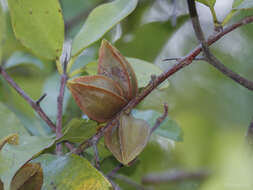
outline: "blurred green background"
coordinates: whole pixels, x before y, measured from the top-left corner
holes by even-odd
[[[120,173],[127,176],[140,183],[143,176],[152,173],[170,171],[177,169],[185,171],[195,171],[204,170],[210,172],[207,178],[199,180],[185,180],[175,183],[166,183],[152,186],[156,189],[161,190],[165,189],[188,190],[198,189],[203,190],[252,189],[252,172],[250,162],[246,158],[244,150],[245,142],[245,134],[253,113],[253,93],[234,82],[205,62],[197,61],[175,74],[169,78],[170,84],[168,88],[154,92],[138,106],[139,110],[153,109],[157,111],[162,111],[164,102],[168,103],[170,117],[174,119],[183,130],[183,138],[182,142],[167,141],[160,139],[153,139],[141,155],[136,164],[128,168],[121,169]],[[116,47],[126,56],[139,58],[156,64],[164,70],[171,67],[175,62],[167,62],[161,61],[166,58],[183,56],[196,46],[197,42],[190,21],[186,15],[187,11],[186,1],[176,0],[176,8],[171,0],[140,0],[137,9],[127,18],[106,34],[105,38],[113,42]],[[54,121],[56,114],[56,98],[58,93],[59,77],[56,70],[55,63],[39,59],[30,54],[14,37],[7,10],[5,16],[7,32],[3,42],[3,58],[9,73],[15,80],[32,98],[38,99],[44,92],[48,95],[41,105]],[[211,50],[225,65],[249,79],[253,81],[253,24],[249,24],[227,35],[212,46]],[[34,135],[45,135],[51,131],[34,115],[33,111],[24,100],[20,97],[0,78],[0,101],[8,105],[19,117],[27,129]],[[98,5],[107,1],[99,0],[61,0],[66,27],[66,38],[72,38],[78,32],[89,12]],[[100,41],[86,50],[78,59],[73,69],[83,67],[91,61],[96,61]],[[199,13],[202,26],[207,36],[214,33],[211,15],[208,8],[203,5],[198,4]],[[81,112],[67,92],[65,99],[64,120],[66,124],[71,118],[81,116]],[[232,5],[232,0],[218,0],[215,7],[218,19],[222,20],[231,9]],[[108,172],[117,165],[116,161],[110,157],[104,160],[102,164],[103,171]],[[230,23],[235,22],[247,15],[251,15],[253,11],[244,11],[235,16]],[[136,189],[118,178],[116,182],[124,189],[129,190]]]

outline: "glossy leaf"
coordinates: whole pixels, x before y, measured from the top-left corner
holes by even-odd
[[[232,7],[233,9],[239,6],[244,0],[234,0],[233,3]]]
[[[52,137],[42,137],[30,136],[13,113],[8,110],[4,105],[0,104],[0,117],[1,121],[0,130],[1,131],[0,136],[0,140],[11,134],[18,134],[19,138],[19,141],[18,145],[13,145],[5,144],[5,145],[0,152],[0,158],[1,162],[0,167],[0,178],[4,184],[5,190],[10,190],[10,186],[12,179],[18,170],[29,160],[35,155],[39,153],[46,148],[52,145],[54,141]]]
[[[159,127],[154,132],[154,134],[158,135],[167,139],[173,140],[176,141],[182,141],[183,137],[182,138],[183,134],[182,130],[177,124],[177,123],[168,116],[167,117]],[[148,122],[149,126],[153,127],[155,123],[158,117],[159,118],[162,114],[162,113],[152,110],[146,110],[144,111],[135,109],[132,113],[134,117],[143,119],[144,120]]]
[[[199,2],[211,8],[213,8],[216,2],[216,0],[196,0]]]
[[[134,72],[131,66],[121,53],[107,41],[103,40],[99,51],[98,70],[98,74],[104,75],[119,83],[120,86],[123,90],[124,97],[129,100],[136,96],[138,89],[137,80]]]
[[[44,183],[41,190],[54,190],[56,189],[63,190],[112,190],[111,185],[107,179],[98,171],[85,159],[76,155],[57,156],[48,154],[44,154],[32,162],[39,162],[43,168],[44,178]]]
[[[132,67],[136,75],[138,83],[138,87],[141,88],[145,87],[150,82],[151,78],[152,74],[153,75],[157,76],[164,72],[157,66],[157,65],[149,63],[149,62],[142,60],[134,58],[127,58],[128,61]],[[159,87],[160,88],[165,88],[169,86],[169,83],[167,79],[166,81],[162,83]]]
[[[109,150],[111,151],[118,161],[125,165],[126,165],[133,160],[140,154],[145,147],[149,139],[150,131],[150,129],[148,125],[145,121],[140,119],[136,119],[132,116],[122,115],[117,123],[118,127],[110,127],[105,133],[105,143]]]
[[[244,0],[242,3],[241,2],[237,8],[238,9],[252,9],[253,7],[253,1],[251,0]]]
[[[44,66],[42,62],[37,58],[29,54],[22,52],[16,52],[12,54],[10,58],[6,61],[5,66],[6,69],[9,68],[15,67],[20,65],[27,64],[33,65],[41,69],[43,69]]]
[[[5,138],[9,135],[14,134],[18,134],[19,138],[21,136],[29,135],[29,134],[22,125],[20,121],[18,119],[15,114],[10,111],[4,104],[0,103],[0,117],[1,123],[0,127],[1,131],[0,135],[0,139],[4,139]],[[9,127],[6,127],[7,126]]]
[[[62,138],[59,139],[59,141],[63,141],[66,140],[70,142],[76,143],[80,143],[88,139],[94,135],[95,133],[96,135],[96,128],[98,124],[95,122],[91,120],[78,119],[74,118],[76,119],[73,119],[69,122],[64,130],[64,134],[63,134]]]
[[[5,15],[2,9],[1,3],[0,5],[0,62],[1,62],[3,54],[3,44],[5,36]]]
[[[43,183],[43,176],[42,169],[40,166],[40,164],[34,163],[27,163],[17,172],[12,181],[11,186],[11,190],[25,190],[26,187],[29,190],[40,190],[41,187]]]
[[[76,56],[76,55],[80,54],[83,50],[98,40],[108,31],[119,22],[126,17],[134,10],[136,6],[138,1],[136,0],[115,0],[115,1],[101,5],[96,8],[91,12],[82,28],[81,29],[74,39],[72,49],[72,55]]]
[[[103,122],[107,121],[113,117],[116,113],[122,109],[127,102],[125,99],[118,95],[108,90],[91,85],[72,81],[68,81],[68,87],[70,90],[74,99],[83,112],[86,114],[92,119],[99,122]]]
[[[57,59],[60,57],[64,40],[64,24],[63,20],[62,11],[58,0],[45,0],[41,1],[27,0],[8,0],[8,2],[12,23],[13,28],[16,38],[26,47],[31,50],[35,54],[48,59]]]

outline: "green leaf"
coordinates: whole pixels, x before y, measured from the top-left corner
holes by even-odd
[[[28,161],[34,156],[39,153],[43,150],[51,145],[55,141],[50,137],[42,137],[30,136],[13,113],[6,108],[3,104],[0,104],[0,118],[1,122],[0,129],[1,133],[0,134],[0,139],[1,139],[11,134],[18,134],[19,138],[19,145],[12,145],[6,144],[0,152],[0,178],[4,184],[5,190],[10,190],[10,186],[12,179],[17,171]]]
[[[9,190],[12,179],[16,172],[28,161],[34,156],[39,153],[46,148],[50,146],[53,142],[52,138],[46,137],[25,136],[21,136],[19,145],[13,146],[6,144],[0,153],[1,166],[0,167],[0,177],[4,184],[5,190]]]
[[[45,0],[41,1],[27,0],[8,0],[8,2],[12,23],[13,28],[16,38],[26,47],[31,50],[35,54],[48,59],[57,59],[60,57],[64,40],[64,24],[63,20],[62,11],[58,0]]]
[[[44,154],[32,162],[40,162],[43,169],[44,177],[44,183],[41,190],[53,190],[57,189],[62,190],[75,190],[79,189],[88,190],[112,190],[111,185],[107,179],[98,171],[85,159],[76,155],[58,156],[48,154]]]
[[[42,62],[37,58],[31,55],[24,52],[17,51],[19,52],[16,52],[6,61],[5,68],[9,68],[14,67],[25,64],[30,64],[36,66],[41,69],[43,69],[44,66]]]
[[[98,67],[98,63],[94,61],[92,62],[91,62],[85,65],[85,71],[90,75],[96,75],[97,73]]]
[[[66,140],[75,143],[80,143],[88,139],[93,136],[96,132],[97,122],[90,120],[80,119],[74,118],[68,123],[64,130],[64,134],[63,134],[62,138],[59,139],[59,141],[63,141]]]
[[[163,72],[159,67],[154,64],[150,63],[146,61],[134,58],[127,58],[127,59],[131,65],[135,72],[137,79],[138,83],[138,87],[141,88],[145,87],[150,81],[152,75],[159,75]],[[169,82],[167,81],[166,81],[162,83],[161,88],[165,88],[169,86]]]
[[[5,35],[5,15],[2,9],[1,3],[0,6],[0,65],[1,63],[3,52],[3,46]]]
[[[240,5],[244,0],[234,0],[233,3],[232,8],[234,9]]]
[[[211,8],[213,8],[216,2],[216,0],[195,0]]]
[[[77,56],[79,54],[86,48],[98,40],[108,31],[119,22],[126,17],[134,10],[136,6],[138,1],[136,0],[115,0],[113,2],[101,5],[96,8],[91,12],[82,28],[81,29],[74,39],[72,47],[72,54],[73,56]]]
[[[170,88],[165,88],[163,89],[156,89],[151,92],[145,99],[138,104],[136,108],[138,109],[145,110],[154,110],[162,113],[164,109],[163,103],[168,102],[170,97]]]
[[[165,138],[170,139],[176,141],[182,141],[182,131],[179,127],[176,122],[172,120],[168,115],[167,117],[164,121],[159,127],[159,128],[155,130],[154,134],[156,134]],[[154,126],[155,123],[157,118],[158,118],[163,114],[152,110],[149,110],[143,111],[135,109],[134,111],[133,109],[133,114],[136,118],[140,118],[148,122],[151,127]]]
[[[9,135],[14,134],[18,134],[18,136],[22,136],[29,135],[29,134],[22,125],[20,121],[17,118],[15,114],[11,112],[8,108],[1,103],[0,104],[0,121],[1,119],[0,129],[1,133],[0,134],[0,139],[2,139]],[[9,127],[6,127],[7,126]]]
[[[138,28],[136,32],[134,33],[126,34],[119,40],[115,44],[123,55],[127,57],[133,57],[145,60],[151,62],[153,62],[159,54],[164,46],[165,46],[170,37],[188,20],[189,16],[187,15],[182,15],[177,18],[177,25],[175,26],[172,25],[170,20],[163,22],[153,22],[146,24],[145,24]],[[130,40],[125,40],[125,39],[130,36],[131,36]],[[160,35],[156,35],[154,38],[154,34],[158,34]]]
[[[234,0],[233,2],[232,9],[227,15],[224,19],[222,23],[223,26],[227,24],[232,18],[233,17],[238,13],[241,11],[250,10],[253,8],[253,1],[249,0]]]
[[[244,1],[240,3],[238,7],[235,8],[239,9],[252,9],[253,7],[253,1],[251,0],[244,0]]]
[[[97,146],[97,148],[99,156],[100,162],[102,163],[104,159],[112,155],[112,154],[106,146],[104,141],[104,137],[103,137],[98,141]],[[86,149],[84,153],[86,153],[86,157],[87,157],[87,153],[90,156],[91,160],[94,160],[95,155],[94,150],[94,148],[92,147],[88,147],[90,148]],[[88,160],[89,158],[88,156]]]
[[[43,92],[47,93],[46,100],[41,102],[41,106],[48,115],[54,120],[56,120],[57,114],[57,98],[59,93],[60,83],[60,77],[59,73],[55,73],[53,74],[47,78],[43,87]],[[70,94],[68,90],[66,90],[65,93],[65,95],[63,103],[63,113],[65,113],[68,101],[70,97]]]

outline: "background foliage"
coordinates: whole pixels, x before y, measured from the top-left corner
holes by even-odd
[[[152,137],[149,143],[136,162],[130,167],[124,167],[118,173],[126,176],[140,184],[143,176],[152,173],[172,171],[176,169],[191,171],[205,170],[211,173],[205,180],[186,180],[175,183],[166,183],[152,186],[157,190],[174,189],[180,190],[239,189],[251,189],[252,185],[251,179],[252,173],[249,169],[249,162],[244,156],[243,146],[245,133],[252,115],[253,96],[251,92],[235,83],[205,62],[197,61],[171,77],[168,84],[152,92],[134,111],[136,117],[140,117],[152,123],[163,110],[163,103],[167,102],[169,106],[169,117]],[[158,72],[172,66],[174,62],[164,62],[163,59],[171,57],[179,57],[184,55],[198,44],[187,15],[186,1],[177,1],[176,11],[177,19],[175,20],[174,4],[169,0],[140,0],[134,12],[121,22],[112,28],[105,26],[103,30],[108,31],[104,37],[110,41],[127,57],[134,57],[154,64],[159,67]],[[5,63],[5,68],[14,79],[32,98],[37,99],[46,91],[47,96],[41,104],[52,120],[56,121],[56,106],[60,77],[52,58],[60,54],[52,51],[48,53],[45,49],[54,50],[59,47],[54,47],[50,44],[42,43],[44,47],[34,48],[32,43],[28,49],[21,45],[22,39],[16,39],[8,10],[0,10],[0,57]],[[93,150],[89,149],[83,154],[87,160],[68,155],[55,159],[49,153],[53,152],[53,147],[47,148],[54,138],[50,130],[21,97],[0,78],[0,121],[1,139],[5,136],[4,130],[11,126],[18,128],[21,143],[16,149],[22,149],[22,139],[29,144],[24,147],[30,150],[32,155],[44,151],[42,156],[38,157],[44,170],[44,181],[52,175],[58,183],[61,176],[68,178],[64,171],[76,172],[76,168],[71,166],[81,165],[88,160],[93,163]],[[228,35],[212,46],[212,51],[225,65],[249,79],[253,81],[253,51],[253,25],[249,24]],[[81,28],[89,12],[98,5],[106,1],[100,0],[60,0],[65,24],[65,37],[71,39],[75,42],[81,40],[76,35]],[[64,131],[70,131],[62,138],[76,143],[91,136],[82,129],[71,131],[71,125],[77,128],[85,123],[92,128],[93,124],[81,112],[67,91],[64,102]],[[214,8],[219,21],[232,23],[247,15],[252,15],[252,2],[245,0],[241,5],[239,1],[217,0]],[[89,45],[82,55],[77,58],[72,70],[81,69],[81,74],[92,73],[96,65],[98,48],[101,41],[93,40],[84,43],[83,47],[75,46],[74,54]],[[206,4],[197,3],[202,26],[207,34],[213,34],[213,18],[208,6],[213,7],[215,1],[198,1]],[[98,147],[101,160],[101,171],[106,174],[119,164],[105,148],[101,140]],[[6,172],[1,161],[0,166],[0,179],[10,186],[11,182],[9,175],[14,175],[11,171]],[[120,178],[114,180],[122,189],[131,190],[135,188]],[[102,175],[95,173],[94,178],[101,179],[102,183],[109,185]],[[62,171],[55,170],[54,165],[58,163],[64,165]],[[46,56],[39,58],[35,56],[37,51],[42,51]],[[38,148],[31,145],[36,141],[43,141]],[[25,155],[20,155],[23,164],[29,160]],[[33,42],[37,35],[32,33],[29,44]],[[14,117],[11,113],[6,116],[7,108],[15,113]],[[42,188],[51,189],[47,181]],[[88,175],[78,169],[79,176]],[[40,32],[45,34],[45,28],[41,28]],[[33,26],[27,21],[28,26],[24,30]],[[3,160],[4,148],[0,155]],[[144,79],[148,83],[150,75]],[[233,14],[232,20],[226,19]],[[144,69],[135,68],[139,77],[138,70]],[[98,34],[92,33],[99,36],[99,30],[95,30]],[[14,129],[10,133],[18,133]],[[56,172],[50,174],[50,169]],[[84,133],[81,137],[76,134]],[[59,40],[51,36],[53,40]],[[75,134],[76,138],[71,140]],[[166,127],[170,129],[164,131]]]

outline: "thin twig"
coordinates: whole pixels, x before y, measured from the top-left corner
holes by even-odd
[[[56,126],[55,125],[46,114],[42,109],[39,104],[38,104],[23,91],[13,79],[9,76],[5,70],[5,69],[0,66],[0,73],[3,77],[13,89],[15,89],[17,93],[25,99],[28,103],[35,111],[47,124],[54,132],[56,130]]]
[[[113,178],[114,175],[123,167],[125,166],[122,164],[120,164],[111,171],[107,174],[107,177],[112,178]]]
[[[164,61],[178,61],[182,58],[179,57],[177,58],[168,58],[162,60]],[[200,57],[196,57],[192,60],[197,61],[204,61],[207,59],[205,57],[201,56]]]
[[[127,177],[123,175],[117,174],[116,174],[112,177],[115,179],[121,180],[123,182],[129,185],[138,190],[151,190],[154,189],[150,187],[146,187],[138,183]]]
[[[97,141],[98,143],[97,139],[94,139],[93,143],[92,147],[93,145],[94,154],[95,162],[95,166],[98,170],[100,167],[100,163],[99,154],[97,148]]]
[[[44,99],[47,95],[45,92],[36,102],[37,105],[39,105]]]
[[[194,0],[188,0],[188,5],[193,27],[197,38],[201,44],[203,49],[203,53],[206,58],[208,63],[212,65],[220,71],[225,75],[233,80],[239,84],[252,91],[253,91],[253,82],[248,80],[229,69],[222,64],[210,51],[207,43],[205,40],[204,34],[200,25],[200,24],[196,8],[196,5]],[[250,145],[253,144],[253,118],[252,121],[250,125],[246,134],[247,141]]]
[[[61,76],[60,88],[59,93],[57,100],[57,112],[56,131],[56,137],[59,138],[62,136],[62,125],[63,107],[63,103],[65,91],[66,84],[68,79],[67,70],[67,65],[69,61],[71,52],[71,41],[66,41],[64,45],[63,52],[61,58],[61,63],[63,63],[63,72]],[[57,143],[59,144],[56,144],[56,154],[59,155],[61,154],[61,150],[62,148],[61,143]]]
[[[28,96],[18,85],[6,72],[4,68],[1,65],[0,67],[0,73],[3,77],[14,90],[23,97],[26,101],[34,110],[42,119],[42,120],[46,122],[49,127],[55,132],[56,130],[56,126],[50,119],[40,106],[40,102],[43,100],[46,95],[47,94],[42,95],[37,101],[35,101]],[[74,147],[73,145],[67,142],[65,144],[71,152],[72,150],[73,152]]]
[[[188,0],[188,5],[191,18],[193,27],[197,38],[201,44],[203,49],[204,57],[205,57],[207,62],[213,66],[225,75],[233,80],[239,84],[252,91],[253,91],[253,82],[248,80],[245,78],[234,72],[221,63],[210,51],[208,47],[208,45],[205,39],[204,34],[200,25],[200,24],[196,8],[195,0]]]
[[[94,136],[80,144],[80,146],[74,151],[77,152],[81,152],[86,148],[90,147],[90,143],[95,136],[99,140],[104,134],[104,133],[107,129],[109,127],[116,121],[117,121],[121,114],[126,112],[130,110],[140,103],[144,98],[148,95],[158,86],[164,81],[177,72],[186,66],[191,64],[194,59],[199,55],[202,50],[202,46],[200,45],[199,45],[187,55],[179,60],[178,61],[174,66],[161,74],[161,75],[157,76],[155,80],[154,79],[152,83],[150,83],[134,98],[117,114],[115,116],[112,120],[108,122],[106,126],[96,133]],[[213,44],[213,43],[217,41],[225,35],[240,27],[249,23],[253,22],[253,16],[249,16],[234,24],[225,28],[224,29],[224,30],[218,33],[213,36],[210,36],[208,41],[206,42],[209,46]]]
[[[202,180],[207,178],[210,174],[209,172],[205,170],[193,171],[190,172],[178,170],[173,170],[175,171],[172,171],[160,173],[149,174],[143,177],[142,180],[142,184],[152,184],[152,185],[168,183],[182,182],[186,180]]]
[[[165,102],[164,107],[164,112],[162,116],[158,118],[157,119],[155,124],[154,125],[151,129],[151,133],[149,134],[152,134],[162,123],[166,118],[168,115],[168,106]]]

